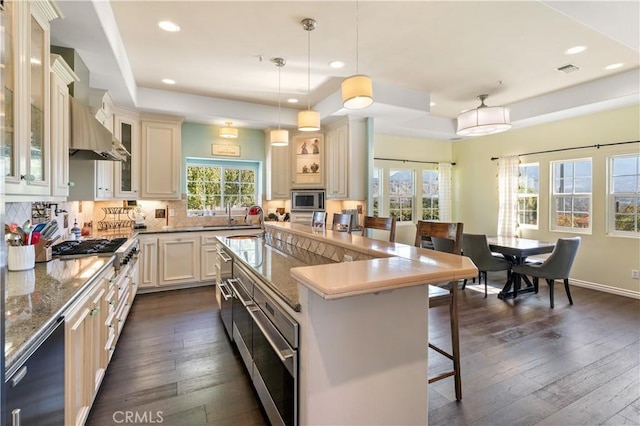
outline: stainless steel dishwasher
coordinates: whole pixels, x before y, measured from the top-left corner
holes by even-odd
[[[8,372],[8,377],[5,384],[6,398],[6,408],[5,421],[7,425],[47,425],[58,426],[64,424],[65,366],[65,338],[64,317],[59,317],[42,335],[33,345],[31,350],[24,354]]]

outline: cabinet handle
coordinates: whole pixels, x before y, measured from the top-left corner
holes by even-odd
[[[116,301],[113,300],[109,301],[109,305],[113,306],[114,304],[115,306],[115,302]]]
[[[20,426],[20,417],[21,409],[17,408],[19,409],[14,409],[12,412],[12,425],[15,426]]]
[[[21,174],[20,179],[23,180],[29,184],[33,182],[36,179],[34,175],[30,174],[26,174],[28,175],[22,175]]]
[[[94,308],[90,313],[91,316],[95,316],[100,310],[99,308]]]
[[[66,184],[70,187],[74,187],[75,186],[75,182],[69,182]]]

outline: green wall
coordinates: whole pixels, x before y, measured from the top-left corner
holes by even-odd
[[[497,235],[498,199],[497,181],[498,163],[490,158],[554,149],[640,140],[640,105],[628,107],[520,129],[513,129],[503,133],[451,142],[382,135],[374,135],[374,157],[387,157],[428,161],[451,161],[457,163],[453,168],[453,220],[463,222],[465,232]],[[610,292],[640,297],[640,280],[631,278],[631,269],[640,269],[640,239],[607,235],[606,160],[608,156],[640,152],[640,143],[607,147],[581,149],[540,155],[520,156],[522,163],[537,162],[540,166],[539,230],[522,230],[522,237],[550,241],[563,237],[578,235],[582,237],[582,243],[571,274],[572,278],[582,285],[595,288],[609,287]],[[549,161],[584,158],[593,158],[592,234],[576,234],[549,230]],[[415,235],[415,227],[404,224],[397,232],[397,241],[410,243]]]
[[[181,193],[186,193],[186,157],[228,160],[248,160],[260,162],[260,176],[261,180],[260,184],[261,192],[264,193],[265,134],[263,130],[244,129],[239,128],[239,134],[237,139],[226,139],[218,136],[219,126],[204,124],[184,122],[181,129],[182,147]],[[218,156],[212,155],[212,144],[227,145],[234,145],[240,147],[240,157]]]

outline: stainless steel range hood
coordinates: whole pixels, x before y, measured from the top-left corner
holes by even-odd
[[[70,159],[124,161],[130,154],[126,149],[95,117],[88,108],[70,96],[70,149]]]

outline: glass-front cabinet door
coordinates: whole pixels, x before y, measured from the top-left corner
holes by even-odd
[[[14,106],[16,86],[14,69],[16,65],[14,51],[15,51],[14,40],[15,27],[14,22],[14,3],[10,1],[4,3],[5,10],[4,54],[2,61],[2,65],[4,68],[4,93],[5,115],[4,119],[5,129],[3,153],[4,169],[7,181],[16,181],[19,177],[17,172],[18,168],[18,154],[15,141],[15,104]]]
[[[6,15],[10,35],[7,40],[12,62],[7,63],[8,74],[10,78],[5,86],[5,96],[10,97],[9,105],[11,126],[6,129],[8,142],[4,152],[6,193],[16,199],[34,196],[50,195],[50,125],[50,63],[49,21],[60,17],[60,13],[52,2],[41,0],[4,2],[10,10]]]
[[[136,113],[127,111],[124,115],[118,108],[115,112],[115,125],[114,129],[116,137],[127,151],[132,155],[124,161],[116,162],[114,170],[115,186],[115,198],[137,200],[139,195],[140,165],[140,137],[139,120]]]
[[[293,137],[293,172],[292,187],[297,188],[324,188],[324,154],[325,150],[323,133],[303,133]]]

